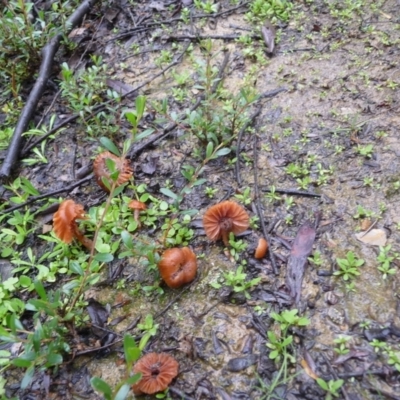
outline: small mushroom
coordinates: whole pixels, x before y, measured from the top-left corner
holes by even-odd
[[[260,259],[264,257],[266,255],[268,248],[268,242],[263,238],[259,238],[257,247],[256,248],[254,256],[256,259]]]
[[[118,187],[128,181],[132,177],[133,173],[131,166],[130,168],[129,160],[125,158],[120,158],[109,152],[105,150],[105,152],[99,154],[94,161],[93,166],[93,170],[96,177],[96,181],[100,187],[107,192],[109,192],[109,190],[101,178],[106,178],[111,186],[111,179],[110,177],[111,173],[108,168],[106,162],[107,158],[111,160],[115,163],[115,170],[120,171],[116,182]]]
[[[138,360],[138,361],[133,368],[133,372],[142,374],[141,380],[132,387],[135,395],[139,395],[143,393],[148,394],[152,394],[163,391],[167,388],[173,379],[178,375],[179,363],[171,356],[165,353],[149,353]]]
[[[197,269],[197,261],[196,256],[187,246],[182,248],[175,248],[167,249],[163,254],[158,264],[158,268],[162,278],[170,288],[178,288],[193,281],[196,275]]]
[[[203,220],[203,225],[206,234],[210,240],[215,241],[222,238],[225,246],[229,246],[229,233],[232,232],[236,235],[246,230],[249,226],[249,215],[242,206],[232,201],[224,201],[209,208],[204,215]]]
[[[84,246],[90,250],[92,249],[93,243],[90,239],[86,238],[79,229],[76,222],[77,219],[86,219],[83,206],[74,202],[73,200],[67,199],[61,203],[58,210],[53,217],[53,228],[57,237],[65,243],[70,244],[74,238],[78,239]]]
[[[141,225],[139,217],[140,211],[143,211],[147,209],[147,208],[146,204],[140,201],[136,200],[132,200],[128,205],[128,207],[134,210],[134,218],[137,223],[139,228]]]

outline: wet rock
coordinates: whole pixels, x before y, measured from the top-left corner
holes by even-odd
[[[245,340],[242,349],[242,353],[245,354],[251,354],[253,353],[254,337],[252,334],[249,334]]]
[[[328,308],[327,315],[330,320],[334,323],[338,325],[342,325],[344,324],[345,318],[343,310],[338,308],[332,307],[330,308]]]
[[[337,304],[337,303],[339,299],[337,295],[331,291],[327,292],[326,292],[324,296],[325,302],[329,305],[333,305]]]
[[[387,340],[389,336],[391,333],[391,329],[389,328],[385,328],[381,329],[369,329],[364,331],[364,335],[369,342],[370,342],[375,339],[383,341],[383,340]]]
[[[257,363],[259,356],[254,354],[249,354],[248,356],[244,357],[240,357],[229,360],[228,364],[226,368],[228,370],[232,372],[238,372],[243,370],[256,363]]]

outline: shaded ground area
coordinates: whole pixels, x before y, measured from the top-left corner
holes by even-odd
[[[47,162],[27,162],[18,171],[41,193],[51,193],[90,177],[66,193],[50,194],[46,200],[31,203],[36,216],[23,243],[13,243],[15,254],[2,254],[2,280],[6,280],[17,259],[41,265],[29,273],[32,281],[39,276],[48,292],[62,286],[66,300],[75,294],[73,283],[89,259],[79,244],[63,245],[50,233],[52,216],[61,198],[72,198],[84,206],[90,218],[80,224],[91,239],[100,221],[104,228],[97,237],[113,260],[99,260],[99,277],[72,303],[83,310],[75,325],[66,323],[64,334],[70,349],[64,349],[63,362],[54,372],[40,365],[27,389],[19,388],[26,367],[6,369],[6,395],[23,399],[102,398],[90,387],[89,379],[96,375],[115,387],[126,374],[121,340],[126,331],[138,340],[152,329],[143,328],[146,316],[152,314],[156,328],[143,352],[170,352],[180,363],[180,372],[166,396],[173,399],[324,399],[329,391],[345,399],[399,399],[400,346],[399,289],[400,220],[397,210],[400,194],[399,158],[400,94],[399,1],[361,2],[308,1],[291,3],[288,21],[264,14],[251,2],[138,1],[96,5],[80,28],[73,30],[70,37],[77,47],[58,54],[52,79],[39,105],[36,123],[55,114],[55,126],[75,114],[83,116],[46,141],[42,150]],[[146,95],[146,109],[136,134],[144,136],[126,149],[135,176],[122,194],[106,204],[106,196],[90,175],[92,160],[102,149],[105,136],[121,150],[134,129],[125,111],[134,109],[137,95]],[[206,208],[228,198],[242,204],[251,216],[250,228],[233,241],[230,249],[206,239],[201,220]],[[199,270],[195,281],[183,289],[171,290],[160,281],[156,265],[163,247],[189,245],[198,257]],[[296,236],[305,222],[317,235],[301,258],[291,250]],[[22,192],[13,182],[3,194],[3,229],[10,229],[14,197]],[[149,209],[141,214],[142,227],[137,226],[126,204],[134,196],[145,197]],[[274,52],[268,52],[259,29],[269,17],[276,31]],[[21,341],[34,329],[31,309],[21,313]],[[269,239],[269,254],[261,260],[253,258],[255,245],[262,235]],[[298,287],[292,289],[287,277],[288,265],[294,266]],[[24,288],[14,296],[26,302],[34,295]],[[17,343],[6,347],[16,358],[21,350]],[[100,114],[90,108],[110,100]],[[27,152],[23,157],[39,159],[37,153]],[[102,220],[99,216],[106,206],[111,209]],[[54,258],[45,255],[64,246]],[[207,14],[208,3],[218,7]],[[38,138],[28,135],[28,146]],[[318,377],[326,382],[325,387],[315,381]],[[42,324],[52,318],[42,315]]]

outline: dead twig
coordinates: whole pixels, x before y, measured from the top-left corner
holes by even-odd
[[[40,99],[45,89],[48,80],[50,76],[54,56],[59,47],[63,34],[59,33],[50,40],[44,47],[42,51],[42,62],[40,68],[38,77],[19,118],[10,143],[7,154],[0,171],[0,177],[4,179],[10,176],[12,168],[19,156],[22,143],[22,134],[26,131]],[[79,24],[83,17],[92,7],[97,0],[84,0],[83,2],[68,19],[64,25],[68,27],[65,33],[68,34],[75,26]]]
[[[221,40],[234,40],[238,39],[242,36],[240,35],[231,34],[221,35],[215,34],[207,35],[203,35],[197,34],[199,35],[171,35],[166,38],[162,38],[167,40],[168,41],[172,41],[193,40],[191,41],[202,40],[212,39]],[[255,39],[256,39],[260,38],[259,34],[250,36]]]
[[[294,195],[310,197],[321,197],[321,195],[316,193],[304,191],[300,191],[295,189],[274,189],[274,192],[283,194]],[[264,192],[271,192],[271,189],[263,188],[264,189],[260,189]]]
[[[271,243],[271,240],[266,228],[261,206],[260,195],[258,184],[258,171],[257,166],[258,154],[257,147],[258,143],[258,139],[257,135],[254,135],[253,158],[254,183],[255,199],[255,203],[263,234],[265,240],[269,243]],[[272,265],[273,271],[275,275],[279,275],[279,273],[276,262],[274,254],[270,247],[269,254],[270,260]]]

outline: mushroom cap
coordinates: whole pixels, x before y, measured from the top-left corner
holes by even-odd
[[[135,210],[146,210],[147,208],[146,204],[145,203],[134,199],[129,202],[128,207]]]
[[[53,228],[55,233],[57,237],[67,244],[71,243],[73,239],[76,235],[76,219],[85,219],[84,210],[83,206],[74,202],[73,200],[67,199],[62,202],[59,207],[58,211],[54,214],[53,219]]]
[[[166,250],[163,254],[158,264],[158,268],[162,278],[170,288],[178,288],[193,281],[196,275],[197,269],[197,261],[196,256],[187,246],[182,248],[171,248]]]
[[[110,181],[110,172],[106,164],[106,159],[111,159],[115,164],[115,169],[119,171],[117,182],[117,186],[119,186],[126,182],[132,177],[133,173],[132,169],[129,162],[126,158],[120,158],[109,152],[106,151],[99,154],[96,158],[93,163],[93,170],[96,177],[96,182],[107,192],[109,192],[108,188],[104,184],[102,180],[103,176]]]
[[[132,386],[135,394],[139,394],[143,393],[148,394],[153,394],[165,390],[174,378],[178,375],[179,364],[171,355],[164,353],[148,353],[148,354],[140,358],[133,368],[133,373],[142,373],[142,377],[139,382]]]
[[[203,219],[203,227],[208,238],[213,241],[223,238],[225,234],[232,232],[236,235],[246,230],[249,226],[249,215],[242,206],[232,201],[224,201],[211,207],[205,212]]]
[[[256,259],[260,259],[264,257],[267,252],[268,248],[268,242],[263,238],[259,238],[257,247],[256,248],[254,256]]]

